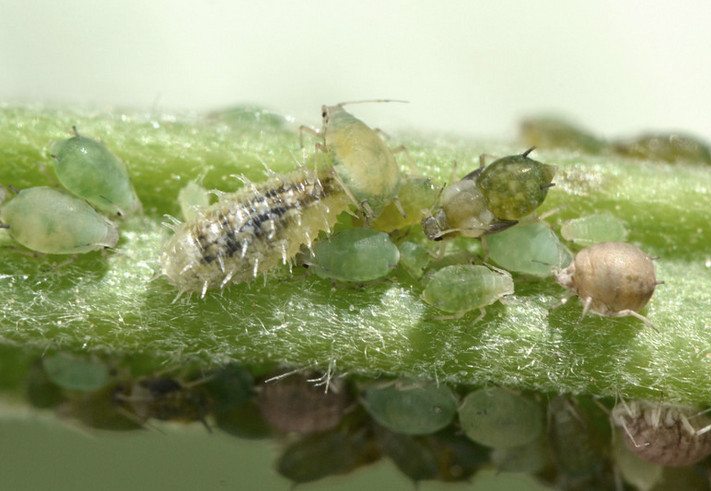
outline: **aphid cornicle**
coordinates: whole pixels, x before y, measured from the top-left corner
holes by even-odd
[[[530,214],[543,203],[556,171],[556,167],[538,162],[528,157],[533,147],[522,154],[505,157],[497,160],[490,165],[473,171],[458,182],[446,188],[442,200],[442,205],[436,209],[432,215],[423,219],[422,226],[428,238],[434,240],[458,236],[479,237],[502,231],[516,224],[518,220]]]
[[[10,236],[22,245],[34,251],[49,254],[78,254],[115,246],[119,239],[118,228],[86,202],[60,190],[43,186],[21,190],[14,198],[0,206],[0,224],[7,229]]]
[[[589,312],[602,316],[613,317],[634,316],[654,329],[654,325],[645,317],[638,313],[648,302],[653,294],[657,284],[654,266],[652,258],[633,245],[621,242],[602,242],[581,250],[568,267],[555,273],[555,279],[562,286],[570,290],[568,296],[560,302],[565,303],[570,297],[577,295],[583,304],[582,318]]]
[[[74,126],[75,136],[52,144],[51,149],[56,161],[54,165],[57,178],[64,187],[77,196],[87,201],[99,210],[110,215],[126,216],[138,212],[141,208],[141,203],[136,194],[125,164],[120,160],[99,141],[80,135]]]
[[[628,448],[638,457],[656,464],[671,467],[691,465],[711,455],[711,432],[706,431],[711,424],[711,420],[697,408],[645,401],[621,402],[613,408],[610,416],[613,424],[621,428],[623,437]]]

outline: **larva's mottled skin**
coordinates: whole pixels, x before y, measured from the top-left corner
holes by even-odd
[[[310,244],[321,230],[329,230],[336,221],[339,214],[348,208],[350,202],[343,190],[329,173],[317,179],[313,174],[300,170],[287,175],[274,177],[264,183],[223,196],[221,200],[177,228],[174,235],[164,244],[160,256],[162,272],[181,292],[200,292],[204,296],[207,289],[223,287],[232,282],[248,281],[290,259],[298,252],[302,244]]]

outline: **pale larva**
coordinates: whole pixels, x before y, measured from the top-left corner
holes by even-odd
[[[287,175],[274,177],[259,186],[251,186],[237,192],[224,195],[220,201],[201,211],[191,220],[177,227],[174,234],[164,245],[160,254],[162,273],[182,292],[200,291],[203,297],[209,288],[223,287],[232,282],[247,281],[287,261],[298,252],[302,244],[310,245],[321,230],[330,230],[340,213],[346,209],[350,202],[344,191],[328,173],[318,178],[311,172],[296,171]]]

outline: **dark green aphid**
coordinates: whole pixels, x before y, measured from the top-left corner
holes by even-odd
[[[77,196],[87,201],[99,210],[111,216],[127,216],[138,212],[142,207],[134,189],[126,165],[98,141],[80,135],[74,127],[75,137],[53,143],[51,150],[56,161],[54,165],[57,178],[64,187]]]
[[[599,153],[607,146],[606,142],[597,138],[588,132],[562,119],[551,117],[539,117],[524,120],[520,126],[520,135],[525,144],[545,149],[560,148],[579,150],[589,153]]]
[[[695,138],[671,133],[673,134],[661,134],[645,135],[635,139],[613,143],[613,150],[623,156],[654,161],[662,161],[672,163],[680,161],[711,164],[711,152],[708,146]]]
[[[442,199],[442,205],[422,221],[422,226],[428,238],[432,240],[440,240],[446,237],[480,237],[502,231],[516,224],[522,218],[530,214],[542,204],[552,183],[557,168],[528,158],[532,148],[522,154],[505,157],[497,160],[487,167],[481,167],[445,189]]]
[[[456,412],[457,397],[449,388],[443,385],[438,386],[433,383],[423,383],[411,382],[408,387],[404,382],[395,383],[381,387],[373,387],[367,390],[363,397],[363,405],[376,422],[394,432],[413,435],[421,435],[433,433],[447,426],[452,420]]]

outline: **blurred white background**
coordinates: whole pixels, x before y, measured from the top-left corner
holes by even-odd
[[[288,114],[305,123],[320,124],[320,104],[358,99],[393,98],[410,100],[410,104],[359,106],[354,112],[370,123],[388,129],[405,128],[507,138],[515,135],[517,121],[524,115],[552,112],[564,114],[599,134],[621,136],[649,129],[685,130],[711,142],[711,3],[695,1],[548,0],[544,2],[516,1],[407,1],[361,0],[357,2],[310,1],[148,0],[97,1],[85,0],[0,0],[0,101],[40,102],[104,107],[115,106],[161,111],[217,109],[240,103],[255,103]]]

